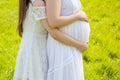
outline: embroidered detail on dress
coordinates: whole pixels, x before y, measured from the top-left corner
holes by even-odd
[[[46,9],[43,5],[42,7],[32,7],[32,12],[35,18],[35,20],[39,20],[47,18],[46,13]]]

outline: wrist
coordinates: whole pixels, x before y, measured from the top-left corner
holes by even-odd
[[[73,45],[77,48],[80,48],[82,45],[82,43],[78,41]]]

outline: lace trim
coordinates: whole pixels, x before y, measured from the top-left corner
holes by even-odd
[[[32,7],[32,14],[34,15],[35,19],[35,20],[39,20],[47,18],[46,12],[46,8],[43,6],[41,7]]]

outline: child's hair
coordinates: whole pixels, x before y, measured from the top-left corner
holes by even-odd
[[[19,33],[20,36],[22,36],[23,30],[23,22],[25,18],[27,9],[28,9],[29,4],[30,0],[19,0],[19,19],[17,29]]]

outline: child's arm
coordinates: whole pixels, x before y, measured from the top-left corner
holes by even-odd
[[[75,40],[71,37],[61,32],[57,29],[54,29],[50,27],[48,23],[46,18],[45,9],[44,2],[42,1],[38,2],[40,3],[39,5],[37,1],[36,5],[33,4],[33,12],[36,20],[40,20],[43,24],[43,25],[48,32],[49,32],[52,37],[60,42],[65,44],[68,45],[72,46],[77,48],[82,52],[87,50],[88,46],[86,43],[82,43],[76,40]],[[38,9],[39,12],[37,12]]]

